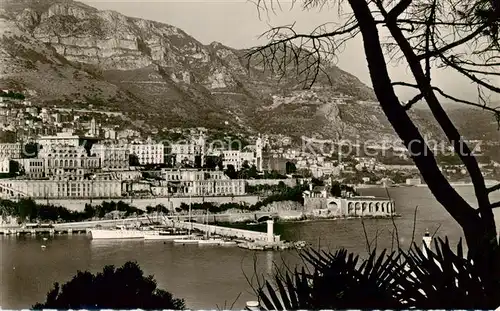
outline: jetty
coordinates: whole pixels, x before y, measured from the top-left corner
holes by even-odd
[[[174,228],[193,230],[205,233],[208,235],[216,235],[228,238],[237,242],[239,247],[251,250],[278,250],[293,249],[305,247],[305,242],[301,241],[297,242],[292,242],[282,241],[280,235],[274,234],[274,220],[267,220],[267,231],[263,232],[227,227],[183,221],[164,216],[159,222],[163,225]],[[106,220],[90,221],[66,223],[47,225],[43,224],[27,224],[23,226],[18,226],[0,227],[0,235],[9,235],[14,236],[29,235],[33,236],[40,235],[80,234],[88,234],[94,228],[114,227],[128,223],[137,225],[151,223],[151,218],[147,217],[135,217],[126,219]]]
[[[185,229],[194,229],[210,234],[215,234],[235,239],[238,239],[246,241],[259,241],[271,243],[276,243],[280,242],[280,235],[274,235],[274,220],[267,220],[267,232],[261,232],[257,231],[234,228],[205,224],[181,221],[174,220],[170,219],[165,219],[165,225],[178,228]]]

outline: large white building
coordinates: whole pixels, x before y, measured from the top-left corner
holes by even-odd
[[[88,156],[84,146],[58,145],[51,145],[50,147],[42,149],[37,157],[43,161],[45,169],[45,176],[48,176],[54,179],[58,179],[79,180],[84,179],[85,175],[89,174],[100,167],[99,158],[95,156]]]
[[[205,139],[203,135],[200,135],[198,138],[188,142],[182,142],[170,144],[170,151],[169,149],[170,154],[175,156],[175,162],[178,163],[185,161],[192,162],[190,163],[195,164],[196,157],[200,155],[201,161],[201,166],[205,165],[204,164],[205,150],[206,148],[205,143]]]
[[[0,198],[9,199],[22,197],[41,198],[116,198],[122,196],[122,182],[118,180],[26,180],[4,179],[0,181]]]
[[[101,169],[106,170],[129,170],[129,159],[130,151],[127,145],[103,144],[94,144],[91,149],[91,154],[94,155],[100,159],[100,165]]]
[[[250,146],[246,146],[243,150],[223,150],[223,164],[226,169],[229,165],[233,165],[236,171],[241,170],[245,162],[250,166],[255,166],[258,171],[263,171],[263,165],[262,148],[263,150],[262,138],[258,137],[255,145]]]
[[[144,143],[133,143],[129,145],[129,150],[131,155],[134,155],[138,158],[139,164],[143,165],[152,164],[164,164],[164,145],[160,143],[156,143],[149,139]]]
[[[221,171],[190,169],[172,169],[162,169],[161,177],[165,180],[160,187],[153,187],[153,191],[155,195],[167,196],[178,195],[205,196],[224,196],[243,195],[246,193],[245,186],[245,181],[241,179],[231,179]]]

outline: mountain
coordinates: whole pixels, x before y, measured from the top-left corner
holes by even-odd
[[[245,56],[248,51],[231,48],[215,42],[205,46],[179,28],[158,22],[128,17],[113,11],[101,11],[87,5],[69,0],[2,0],[0,14],[0,57],[2,65],[0,69],[0,87],[25,91],[43,105],[75,108],[91,106],[125,112],[130,118],[144,121],[145,126],[160,128],[182,126],[229,127],[238,130],[281,133],[297,137],[302,135],[329,138],[336,136],[342,128],[343,137],[371,139],[394,138],[394,132],[375,100],[374,92],[352,75],[331,64],[319,76],[315,88],[303,91],[303,76],[289,75],[282,77],[266,70],[259,59],[248,60]],[[416,112],[411,115],[425,132],[439,133],[435,126],[426,120],[425,113]],[[351,98],[342,100],[342,94]]]

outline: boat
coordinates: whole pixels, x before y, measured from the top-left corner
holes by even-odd
[[[199,245],[222,245],[223,242],[224,244],[224,240],[219,238],[209,237],[211,238],[208,238],[200,239],[198,242]]]
[[[123,226],[121,226],[114,229],[91,229],[90,232],[92,240],[111,239],[144,239],[145,231],[141,230],[128,229]]]
[[[223,240],[221,244],[218,245],[225,246],[236,246],[237,244],[237,242],[236,241],[228,240]]]
[[[46,246],[45,245],[41,245],[42,250],[43,249],[46,249]]]
[[[173,240],[174,243],[177,244],[183,244],[181,245],[188,244],[198,244],[201,239],[202,241],[202,238],[198,236],[192,236],[192,235],[187,238],[178,238]]]
[[[222,245],[223,242],[224,244],[224,239],[223,239],[220,237],[215,235],[211,236],[210,235],[209,229],[207,229],[206,235],[201,239],[199,240],[198,244],[201,245]],[[207,209],[206,220],[206,224],[208,228],[208,211]]]
[[[190,196],[189,211],[189,218],[190,226],[188,230],[188,237],[186,238],[176,238],[172,241],[176,244],[180,244],[182,245],[189,244],[198,244],[198,242],[202,239],[200,236],[192,235],[191,232],[193,228],[192,229],[191,212],[191,198]]]
[[[169,240],[182,239],[186,239],[192,237],[192,235],[187,233],[186,231],[178,231],[164,230],[162,231],[155,231],[145,232],[144,237],[145,240]]]
[[[148,234],[144,235],[144,240],[168,240],[170,241],[182,239],[187,239],[193,236],[188,235],[169,235],[151,234]]]

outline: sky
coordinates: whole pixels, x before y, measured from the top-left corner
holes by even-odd
[[[272,26],[288,25],[294,23],[297,30],[303,32],[309,32],[320,24],[338,20],[337,8],[314,9],[309,11],[304,11],[299,5],[291,6],[290,0],[281,0],[281,9],[269,14],[259,14],[254,2],[243,0],[184,0],[180,1],[164,0],[143,1],[121,0],[79,0],[83,2],[102,10],[113,10],[129,16],[152,20],[169,24],[180,28],[203,44],[208,44],[215,41],[234,48],[247,48],[266,43],[265,39],[257,37]],[[342,69],[354,75],[367,85],[371,86],[369,74],[363,48],[361,36],[348,42],[343,50],[338,55],[336,64]],[[477,100],[477,91],[475,86],[468,80],[451,70],[434,70],[433,75],[434,84],[454,96],[470,100]],[[411,74],[405,64],[393,64],[389,69],[393,81],[408,81]],[[402,100],[407,100],[413,97],[414,92],[404,89],[398,89],[398,94]],[[495,100],[500,100],[500,96],[496,96]],[[498,85],[500,85],[500,77],[498,77]]]

